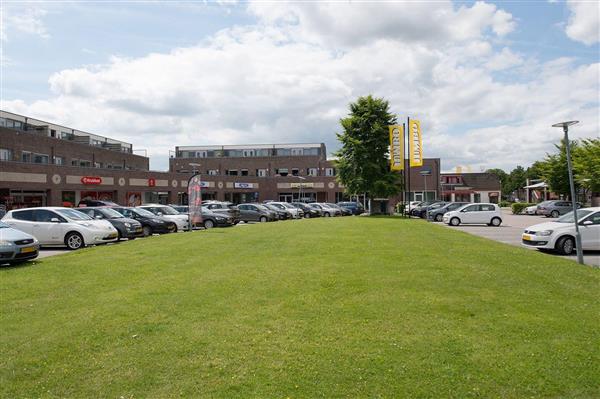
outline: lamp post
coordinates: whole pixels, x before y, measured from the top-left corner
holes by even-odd
[[[422,170],[424,171],[420,171],[419,174],[424,177],[424,200],[426,203],[427,199],[427,176],[431,176],[432,173],[431,170]],[[429,217],[428,219],[429,211],[429,205],[427,205],[426,208],[426,219],[429,223]]]
[[[302,182],[300,182],[299,185],[299,197],[298,201],[301,202],[303,202],[302,197]],[[306,178],[301,176],[295,176],[299,179],[302,180],[306,180]]]
[[[567,121],[552,125],[552,127],[560,127],[563,129],[566,146],[566,151],[569,180],[574,219],[575,227],[575,241],[578,264],[584,264],[583,253],[581,242],[581,238],[578,225],[576,198],[573,175],[572,164],[570,150],[570,144],[568,136],[568,127],[575,124],[579,123],[579,121]]]
[[[189,231],[192,231],[192,223],[191,212],[190,199],[189,188],[192,178],[198,174],[198,172],[196,168],[198,168],[202,165],[198,163],[189,163],[188,165],[192,167],[192,175],[188,180],[188,184],[187,188],[188,194],[188,227]]]

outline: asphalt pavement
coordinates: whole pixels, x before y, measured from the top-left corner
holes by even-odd
[[[458,230],[504,243],[521,247],[537,251],[537,249],[521,245],[521,235],[526,227],[554,220],[543,216],[531,215],[513,215],[511,211],[506,209],[502,209],[502,216],[503,222],[500,227],[492,227],[485,225],[460,225],[455,227],[440,223],[448,228]],[[589,265],[600,267],[600,251],[584,251],[584,262]],[[548,253],[547,256],[558,256],[577,261],[576,255],[567,256],[563,256],[556,254]]]

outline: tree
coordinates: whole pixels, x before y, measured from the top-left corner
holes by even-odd
[[[350,112],[348,117],[339,120],[344,132],[336,135],[341,144],[341,149],[335,154],[337,158],[338,180],[346,187],[346,191],[351,194],[366,193],[371,197],[387,197],[397,194],[402,188],[398,173],[390,171],[388,156],[389,138],[388,126],[396,124],[396,116],[389,112],[389,103],[382,98],[374,98],[370,95],[365,97],[359,97],[357,101],[349,105]]]
[[[573,154],[573,164],[575,179],[582,187],[593,192],[600,192],[600,139],[583,139],[577,147]]]
[[[487,169],[486,172],[494,175],[497,176],[501,183],[501,191],[503,196],[505,196],[509,194],[509,193],[505,191],[505,187],[507,183],[509,175],[503,170],[498,168],[493,168],[491,169]]]
[[[566,151],[566,143],[563,138],[560,145],[554,145],[558,150],[558,154],[547,154],[544,163],[544,176],[551,190],[558,194],[570,197],[570,189]],[[574,156],[579,150],[579,148],[576,141],[571,141],[571,154]],[[575,178],[575,190],[578,191],[579,185],[578,180]]]

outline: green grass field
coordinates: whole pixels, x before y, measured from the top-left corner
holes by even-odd
[[[258,397],[263,398],[311,397],[532,398],[600,398],[600,273],[571,261],[490,241],[415,220],[355,217],[271,223],[172,235],[83,250],[35,262],[29,266],[1,269],[1,398],[59,397],[76,398]]]

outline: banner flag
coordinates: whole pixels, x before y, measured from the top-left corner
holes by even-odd
[[[404,170],[404,127],[401,125],[389,125],[390,147],[390,167],[392,171],[399,171]]]
[[[188,203],[189,207],[190,227],[192,227],[203,222],[202,213],[202,205],[201,186],[202,188],[201,176],[198,174],[189,179],[188,186]]]
[[[409,151],[410,167],[423,165],[422,138],[422,136],[420,124],[420,120],[411,119],[408,127],[409,133]]]

